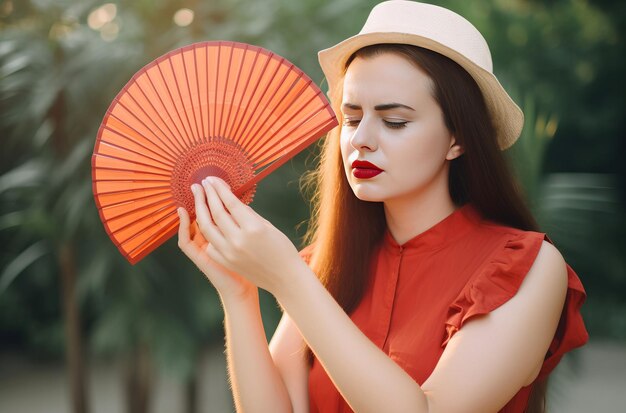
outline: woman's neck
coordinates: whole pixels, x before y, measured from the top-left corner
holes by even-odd
[[[387,225],[391,234],[398,244],[401,245],[430,228],[448,216],[457,209],[451,198],[447,188],[445,188],[445,193],[433,194],[428,194],[431,196],[422,196],[406,197],[385,201],[384,208]]]

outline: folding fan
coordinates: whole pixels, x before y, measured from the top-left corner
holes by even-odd
[[[193,216],[194,206],[190,185],[210,175],[224,179],[243,202],[251,202],[257,182],[337,125],[336,117],[324,95],[308,76],[285,59],[263,48],[236,42],[217,41],[199,43],[174,50],[152,62],[136,73],[112,102],[100,126],[92,159],[93,192],[105,229],[122,254],[133,264],[140,260],[176,233],[179,224],[176,208],[183,205]]]

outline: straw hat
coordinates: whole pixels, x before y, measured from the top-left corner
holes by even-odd
[[[342,96],[334,96],[343,76],[343,72],[347,59],[359,49],[369,45],[385,43],[409,44],[432,50],[453,60],[466,70],[474,79],[482,92],[495,127],[500,148],[505,149],[511,146],[519,136],[523,126],[523,113],[503,88],[493,73],[491,55],[487,43],[478,30],[463,17],[447,9],[438,6],[403,0],[392,0],[383,2],[374,7],[361,31],[356,35],[349,38],[332,47],[318,52],[319,62],[329,84],[329,96],[335,101]]]

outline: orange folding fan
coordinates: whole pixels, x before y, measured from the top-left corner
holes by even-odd
[[[190,186],[211,174],[224,179],[243,202],[251,202],[257,182],[337,125],[336,117],[324,95],[309,77],[287,60],[263,48],[235,42],[217,41],[199,43],[174,50],[152,62],[136,73],[112,102],[100,126],[92,159],[93,191],[100,216],[110,237],[123,255],[133,264],[140,260],[177,232],[179,222],[176,209],[182,205],[193,215],[194,207]]]

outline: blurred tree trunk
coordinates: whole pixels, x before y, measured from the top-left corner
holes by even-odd
[[[65,325],[66,347],[66,359],[69,377],[72,412],[77,413],[88,413],[85,366],[80,329],[80,320],[75,290],[76,282],[76,269],[75,265],[74,252],[71,244],[65,242],[61,244],[59,251],[59,261],[61,280],[62,302]]]
[[[149,352],[145,344],[138,344],[130,355],[130,359],[127,364],[126,381],[126,393],[127,413],[148,413],[150,397],[152,390],[152,371]]]
[[[197,413],[198,409],[197,399],[198,389],[198,374],[197,363],[195,363],[193,372],[187,380],[185,384],[185,409],[183,410],[187,413]]]

